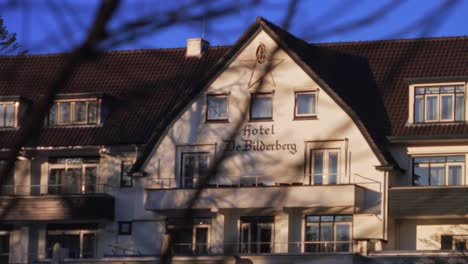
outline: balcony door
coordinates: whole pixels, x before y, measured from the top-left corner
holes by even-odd
[[[209,165],[209,153],[205,152],[199,152],[195,153],[182,153],[182,170],[181,174],[182,182],[182,186],[185,188],[193,188],[197,187],[200,181],[201,177],[205,174],[207,169]]]
[[[311,184],[316,185],[338,184],[339,160],[339,149],[314,149],[310,151],[310,180]]]

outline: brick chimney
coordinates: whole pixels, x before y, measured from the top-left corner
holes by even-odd
[[[190,57],[200,58],[203,54],[203,53],[209,46],[209,42],[201,38],[193,38],[191,39],[187,39],[187,44],[186,57]]]

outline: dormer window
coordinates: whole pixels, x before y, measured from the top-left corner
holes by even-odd
[[[55,101],[50,111],[48,120],[49,122],[49,126],[59,126],[82,125],[98,125],[100,122],[99,114],[100,112],[100,101],[97,99],[80,99],[78,100],[59,100]]]
[[[465,89],[464,85],[441,85],[437,86],[414,86],[414,123],[448,122],[459,122],[465,120]]]
[[[17,107],[19,103],[15,102],[0,102],[0,128],[13,128],[17,126],[18,122],[17,120],[18,116],[18,107]]]

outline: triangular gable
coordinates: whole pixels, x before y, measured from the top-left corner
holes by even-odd
[[[301,67],[317,84],[321,86],[334,101],[350,116],[361,132],[375,154],[383,166],[389,165],[389,159],[374,141],[364,124],[348,104],[333,91],[331,87],[314,72],[305,62],[299,54],[297,49],[301,47],[307,48],[308,44],[294,37],[285,31],[277,27],[259,16],[256,20],[244,33],[218,62],[200,81],[193,85],[191,89],[192,93],[191,102],[182,102],[173,108],[173,110],[167,116],[172,119],[168,122],[160,122],[147,144],[142,154],[135,163],[132,169],[134,172],[139,171],[161,139],[166,133],[171,126],[172,122],[198,97],[200,93],[214,81],[231,63],[243,49],[256,35],[262,31],[266,32],[276,43],[277,45],[291,57],[295,63]],[[288,45],[288,42],[303,42],[301,43],[294,43],[297,45]],[[255,82],[255,76],[252,76],[253,82]],[[252,84],[252,78],[248,84]]]

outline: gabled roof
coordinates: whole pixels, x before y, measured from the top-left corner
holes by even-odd
[[[102,127],[43,128],[37,142],[29,142],[26,146],[70,146],[147,144],[144,154],[137,162],[135,169],[141,166],[170,124],[183,110],[222,70],[254,35],[263,29],[349,114],[366,138],[383,165],[392,161],[386,147],[386,136],[458,136],[468,133],[468,123],[407,126],[408,108],[408,82],[421,79],[442,78],[468,80],[468,37],[431,38],[404,40],[388,40],[364,42],[311,44],[297,38],[263,18],[259,18],[246,31],[232,47],[210,47],[200,60],[185,58],[185,49],[169,49],[111,52],[102,53],[97,60],[80,63],[69,84],[60,91],[64,94],[75,93],[104,93],[111,103],[109,114]],[[57,75],[58,70],[65,62],[65,54],[32,56],[0,57],[0,96],[21,96],[33,103]],[[0,149],[8,148],[16,138],[16,130],[0,130]]]
[[[226,51],[229,47],[212,47],[207,50],[202,59],[186,58],[184,48],[178,49],[168,49],[129,51],[107,52],[101,54],[97,60],[84,62],[79,64],[67,86],[62,88],[60,94],[66,94],[97,93],[105,95],[109,114],[104,121],[102,126],[92,127],[71,127],[55,128],[45,127],[41,129],[39,139],[35,142],[28,142],[26,146],[73,146],[146,144],[155,129],[176,105],[185,103],[192,95],[191,84],[200,78]],[[13,96],[20,95],[30,101],[33,108],[34,103],[57,76],[59,70],[66,61],[66,55],[61,54],[44,55],[0,57],[0,96]],[[0,130],[0,149],[9,149],[17,137],[17,130]]]

